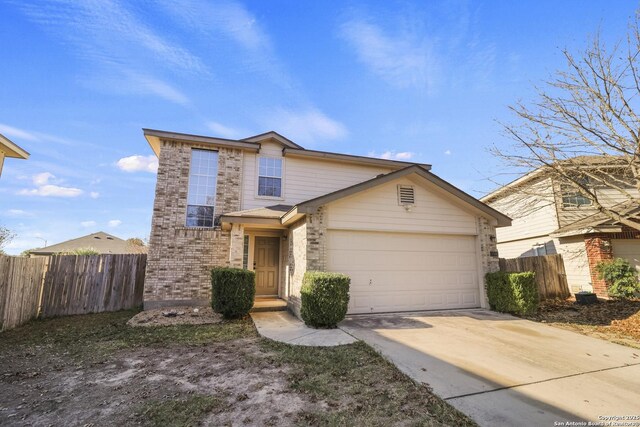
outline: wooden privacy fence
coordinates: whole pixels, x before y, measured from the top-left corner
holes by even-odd
[[[128,309],[142,305],[146,259],[146,254],[106,254],[104,255],[69,255],[29,258],[0,256],[0,329],[5,330],[13,328],[35,317],[48,317]]]
[[[508,259],[500,258],[499,262],[500,270],[507,272],[520,272],[531,271],[535,272],[536,281],[538,286],[539,294],[541,299],[565,298],[570,296],[563,259],[559,253],[555,255],[550,255],[531,257],[527,257]]]
[[[37,317],[44,272],[46,268],[46,258],[23,258],[4,256],[0,256],[0,330],[11,329]]]

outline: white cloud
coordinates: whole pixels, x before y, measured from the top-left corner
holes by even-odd
[[[451,150],[447,149],[448,150],[444,151],[444,154],[447,155],[451,155]]]
[[[206,122],[206,126],[213,132],[214,136],[218,136],[223,138],[236,139],[248,136],[248,132],[245,132],[239,129],[232,128],[224,125],[218,122],[212,121]]]
[[[116,164],[118,168],[126,172],[133,172],[144,171],[152,173],[156,173],[158,168],[158,158],[154,155],[145,156],[139,155],[134,155],[119,159]]]
[[[99,198],[100,193],[98,192],[93,191],[89,193],[89,195],[92,199],[96,199]]]
[[[277,109],[265,122],[266,127],[277,131],[293,141],[302,145],[306,143],[316,143],[325,140],[337,140],[345,138],[348,134],[346,127],[341,123],[332,119],[317,109],[312,108],[305,111],[296,111],[281,109]]]
[[[48,172],[45,172],[34,175],[32,178],[34,184],[38,186],[40,186],[48,184],[50,179],[55,177],[54,175]]]
[[[369,157],[375,157],[384,159],[393,160],[407,161],[414,157],[414,152],[399,152],[388,150],[379,154],[374,151],[370,151],[368,154]]]
[[[82,190],[77,188],[60,186],[61,181],[54,184],[50,183],[51,180],[56,179],[54,175],[48,172],[43,172],[32,176],[32,181],[37,188],[31,189],[23,189],[18,191],[17,194],[22,195],[31,196],[54,197],[76,197],[84,193]]]
[[[117,227],[122,224],[122,221],[117,219],[112,220],[108,221],[108,226],[113,228]]]
[[[97,225],[96,221],[90,220],[88,221],[83,221],[80,223],[82,227],[88,228],[93,227]]]
[[[47,184],[39,187],[35,189],[25,189],[21,190],[16,194],[30,196],[55,197],[75,197],[79,196],[84,193],[81,189],[70,187],[64,187],[56,185]]]
[[[355,18],[344,23],[341,27],[341,35],[354,50],[360,61],[370,68],[372,72],[376,74],[394,86],[402,88],[416,88],[431,93],[435,88],[440,76],[441,61],[435,51],[435,42],[422,34],[407,32],[388,34],[380,27],[360,18]]]

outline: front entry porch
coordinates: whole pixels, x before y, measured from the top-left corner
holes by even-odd
[[[251,310],[252,313],[261,312],[286,311],[287,307],[287,302],[281,298],[275,297],[264,297],[256,296],[253,307]]]

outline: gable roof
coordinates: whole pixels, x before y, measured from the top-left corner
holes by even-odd
[[[605,214],[601,212],[596,213],[559,228],[549,234],[553,237],[563,237],[600,232],[622,232],[622,225]],[[616,211],[620,212],[621,216],[633,221],[640,222],[640,207],[637,201],[626,201],[613,206]]]
[[[507,226],[511,225],[511,219],[505,215],[485,204],[432,173],[427,169],[419,165],[414,164],[399,170],[378,176],[374,178],[355,185],[314,198],[298,204],[283,216],[283,223],[289,221],[298,214],[313,213],[321,206],[343,198],[378,186],[408,175],[415,174],[433,184],[467,204],[497,220],[499,226]]]
[[[590,168],[608,166],[613,169],[628,166],[629,162],[623,156],[605,155],[582,155],[557,161],[559,165],[565,165],[571,168],[582,168],[586,169]],[[544,175],[544,172],[549,170],[547,166],[542,166],[526,173],[512,181],[494,190],[481,198],[479,199],[483,202],[488,203],[507,195],[508,190],[512,189]]]
[[[178,142],[203,144],[207,145],[237,148],[256,153],[260,151],[262,142],[274,140],[283,145],[283,156],[300,157],[308,157],[350,163],[380,166],[392,169],[402,168],[417,163],[369,157],[313,150],[308,150],[295,143],[274,131],[268,132],[243,139],[237,140],[182,133],[143,128],[143,133],[155,154],[159,157],[160,152],[161,140],[170,140]],[[431,169],[429,164],[421,164],[424,168]]]
[[[14,158],[27,159],[30,155],[29,153],[7,138],[4,135],[0,134],[0,152],[4,153],[4,156]]]
[[[137,253],[141,253],[141,247],[132,247],[127,241],[104,232],[98,232],[84,236],[30,251],[30,253],[38,255],[44,255],[68,252],[83,248],[92,248],[102,254],[114,254]]]
[[[281,143],[286,147],[304,149],[303,147],[297,144],[285,137],[274,131],[269,131],[267,132],[250,137],[241,139],[243,141],[252,142],[259,143],[257,142],[273,139]]]

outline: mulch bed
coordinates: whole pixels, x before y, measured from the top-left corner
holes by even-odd
[[[130,326],[138,327],[139,326],[164,326],[187,325],[196,325],[217,324],[223,321],[222,315],[213,312],[212,307],[183,307],[177,306],[143,311],[131,318],[127,323]]]
[[[564,300],[548,300],[541,303],[537,313],[525,317],[530,320],[551,324],[601,338],[640,348],[640,299],[630,300],[599,300],[597,304],[587,305],[576,304],[574,297]]]

